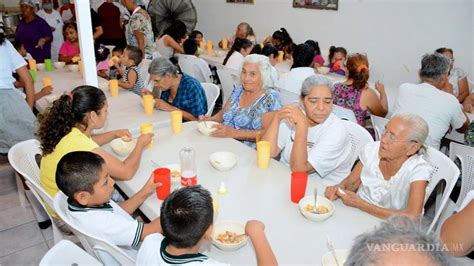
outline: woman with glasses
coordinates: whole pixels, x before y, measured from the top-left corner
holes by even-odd
[[[465,71],[458,67],[454,67],[454,63],[453,50],[449,48],[440,48],[435,51],[441,54],[448,58],[450,63],[449,68],[448,76],[449,81],[444,85],[443,91],[450,93],[457,97],[458,100],[461,104],[468,97],[469,93],[469,87],[467,79],[467,75]]]
[[[393,117],[386,126],[380,141],[368,144],[363,149],[359,157],[360,160],[353,169],[351,174],[338,185],[327,187],[325,193],[326,197],[332,200],[341,199],[344,204],[358,209],[380,218],[387,218],[393,215],[404,215],[416,217],[422,213],[426,187],[429,180],[431,167],[423,158],[425,150],[424,143],[428,135],[428,124],[420,117],[413,114],[401,114]]]

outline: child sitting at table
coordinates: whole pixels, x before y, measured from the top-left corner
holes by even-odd
[[[122,78],[117,84],[124,89],[130,90],[137,95],[141,95],[141,92],[144,87],[144,82],[138,65],[141,63],[143,57],[143,53],[138,47],[132,46],[127,46],[125,49],[123,54],[120,59],[120,62],[114,61],[114,65]],[[125,66],[125,71],[120,67]]]
[[[190,55],[194,55],[197,56],[198,46],[198,42],[197,40],[192,38],[187,38],[183,43],[184,54]]]
[[[117,69],[114,65],[114,61],[116,61],[120,62],[120,58],[121,58],[124,51],[124,47],[118,46],[117,46],[113,48],[111,57],[109,61],[109,72],[108,74],[110,79],[117,79],[117,80],[121,79],[121,75],[119,73]]]
[[[97,43],[93,46],[95,46],[95,57],[97,66],[97,75],[101,77],[107,79],[109,78],[108,71],[109,73],[109,61],[108,57],[110,53],[109,49],[107,48],[102,44],[97,44]]]
[[[76,23],[66,23],[63,27],[63,34],[65,41],[61,46],[59,50],[59,61],[65,62],[66,64],[70,64],[75,63],[79,60],[75,59],[80,55],[80,50],[78,38],[77,27]]]
[[[110,176],[103,158],[95,153],[84,151],[77,151],[69,153],[62,157],[57,166],[56,175],[56,182],[60,190],[67,196],[68,210],[66,214],[73,223],[88,233],[108,241],[120,247],[132,257],[136,256],[136,249],[141,241],[148,235],[152,233],[161,232],[160,220],[156,219],[147,224],[136,220],[131,216],[144,201],[155,192],[160,183],[153,183],[153,175],[138,192],[127,200],[118,204],[111,200],[115,182]]]
[[[166,198],[161,207],[160,219],[161,221],[163,234],[154,233],[148,236],[143,242],[138,253],[136,265],[159,265],[196,263],[218,265],[222,263],[215,261],[203,254],[199,253],[200,248],[205,242],[210,240],[211,236],[214,213],[213,209],[212,198],[210,192],[199,185],[195,186],[188,186],[173,192]],[[253,220],[246,223],[245,232],[252,242],[255,249],[258,265],[276,265],[277,261],[266,238],[264,230],[264,224],[259,221]]]
[[[329,54],[328,58],[329,62],[328,67],[330,68],[330,72],[345,76],[347,72],[347,70],[345,66],[345,62],[347,57],[347,50],[343,47],[339,47],[331,46],[329,50]]]

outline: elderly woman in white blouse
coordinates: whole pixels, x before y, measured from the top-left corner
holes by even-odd
[[[357,208],[380,218],[387,218],[393,215],[404,215],[415,217],[421,214],[424,205],[425,191],[430,175],[431,166],[423,159],[422,155],[425,150],[424,143],[428,135],[428,124],[420,117],[413,114],[400,114],[392,118],[386,126],[380,141],[368,144],[364,148],[359,156],[360,160],[349,176],[338,185],[327,187],[325,193],[326,197],[332,200],[340,198],[345,205]]]

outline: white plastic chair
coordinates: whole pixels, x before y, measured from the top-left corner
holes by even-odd
[[[56,243],[63,239],[64,237],[60,230],[56,226],[51,216],[47,210],[46,205],[52,209],[52,198],[44,190],[40,185],[39,172],[39,168],[34,157],[38,154],[42,154],[39,141],[32,139],[18,143],[11,148],[10,149],[8,154],[9,162],[16,171],[17,179],[20,179],[19,174],[25,178],[27,186],[29,187],[34,197],[29,199],[32,203],[33,209],[38,220],[45,220],[44,218],[48,217],[52,223],[53,240]],[[21,188],[23,188],[23,184],[20,182]]]
[[[460,160],[461,164],[461,171],[462,175],[461,184],[461,190],[458,198],[456,204],[458,208],[459,208],[463,201],[469,191],[474,190],[474,147],[469,146],[460,144],[454,142],[450,142],[449,157],[453,162],[456,158]]]
[[[216,85],[212,83],[201,83],[201,84],[204,89],[207,101],[208,110],[206,114],[207,116],[211,116],[215,106],[216,101],[219,96],[220,92],[220,88]]]
[[[44,255],[39,264],[41,266],[61,265],[94,266],[101,266],[104,265],[95,258],[90,255],[82,249],[70,241],[66,240],[62,240],[55,245]]]
[[[373,115],[370,115],[371,122],[374,130],[375,132],[375,140],[378,141],[381,139],[381,136],[387,123],[389,122],[389,119]]]
[[[357,123],[357,120],[353,111],[349,109],[345,108],[339,106],[334,104],[333,107],[332,113],[333,113],[343,120],[347,120],[352,122]]]
[[[181,70],[185,73],[197,79],[202,83],[212,83],[212,77],[211,79],[212,74],[210,69],[207,63],[203,60],[193,55],[189,55],[179,54],[178,56],[178,60]]]
[[[279,91],[280,100],[282,105],[285,105],[299,102],[300,97],[299,95],[295,93],[284,89],[279,88],[275,88]]]
[[[373,139],[369,132],[358,124],[354,122],[345,120],[342,120],[343,124],[344,123],[349,134],[351,147],[351,152],[350,159],[353,165],[357,159],[363,147],[368,143],[374,142],[373,141]]]
[[[425,202],[426,203],[429,197],[441,181],[444,181],[445,186],[440,186],[436,192],[435,215],[429,227],[428,232],[431,232],[435,227],[454,187],[459,176],[460,172],[456,165],[448,157],[438,150],[432,147],[428,147],[427,152],[424,156],[424,159],[432,166],[432,170],[430,174],[430,180],[426,189]]]
[[[86,232],[80,228],[71,221],[66,214],[68,208],[67,199],[65,195],[60,190],[54,198],[54,208],[59,217],[65,222],[79,239],[82,245],[87,252],[97,258],[103,263],[107,265],[114,264],[116,263],[120,265],[135,265],[135,261],[127,254],[121,249],[117,246],[105,240],[101,239]]]
[[[236,85],[240,84],[240,80],[238,71],[234,69],[223,66],[217,69],[217,73],[222,87],[223,93],[222,97],[224,105],[225,104],[231,95],[233,90]]]
[[[150,79],[150,75],[148,72],[149,67],[152,61],[152,60],[147,59],[143,59],[141,63],[139,64],[140,72],[141,76],[143,80],[143,84],[144,84],[146,88],[149,83]]]

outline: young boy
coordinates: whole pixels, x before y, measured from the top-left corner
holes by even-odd
[[[137,265],[157,265],[180,264],[190,265],[199,264],[223,264],[209,258],[205,255],[198,252],[200,248],[205,242],[210,240],[211,236],[213,219],[213,212],[212,199],[210,193],[199,185],[195,186],[184,187],[170,194],[165,200],[162,205],[160,218],[162,226],[163,234],[152,234],[147,237],[142,244],[137,257]],[[263,223],[253,220],[246,223],[245,233],[249,236],[256,251],[257,261],[258,265],[276,265],[277,261],[265,236]]]
[[[118,204],[111,200],[112,193],[114,190],[114,181],[109,175],[104,159],[95,153],[82,151],[67,153],[58,163],[56,174],[56,182],[59,188],[68,198],[68,210],[67,215],[73,223],[92,235],[96,236],[109,241],[119,246],[132,257],[136,257],[136,249],[141,241],[150,233],[161,232],[160,220],[157,219],[148,224],[135,220],[130,216],[156,189],[159,184],[153,183],[153,176],[149,179],[142,189],[129,199]]]
[[[138,66],[142,60],[143,55],[141,50],[137,47],[133,46],[127,46],[125,49],[123,54],[120,59],[120,63],[114,60],[114,65],[122,78],[118,83],[120,87],[130,90],[136,94],[141,95],[141,92],[144,87],[144,81],[142,78],[139,66]],[[120,66],[120,65],[125,66],[125,72]]]
[[[198,46],[197,40],[191,38],[187,38],[183,43],[183,49],[185,54],[190,55],[195,55],[197,54]]]

